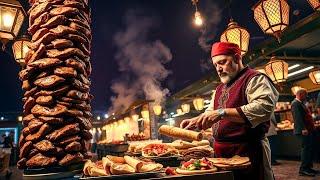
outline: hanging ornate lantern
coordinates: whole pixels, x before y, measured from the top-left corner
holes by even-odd
[[[311,5],[314,10],[318,10],[319,12],[320,8],[320,1],[318,0],[308,0],[309,4]]]
[[[193,104],[196,110],[200,111],[203,110],[204,106],[204,99],[199,97],[197,99],[196,97],[193,101]]]
[[[309,77],[313,83],[319,85],[320,83],[320,69],[316,69],[314,70],[309,73]]]
[[[260,0],[252,9],[254,12],[254,18],[255,20],[263,31],[267,34],[273,34],[278,40],[279,41],[280,40],[280,36],[283,31],[289,24],[289,12],[290,8],[286,0]]]
[[[299,86],[293,86],[291,89],[291,90],[294,96],[295,94],[296,96],[296,92],[303,87]]]
[[[156,115],[160,115],[162,111],[162,109],[161,105],[155,105],[153,106],[153,110],[155,114]]]
[[[223,42],[228,42],[236,44],[240,47],[241,51],[241,55],[245,54],[248,50],[250,35],[248,31],[244,28],[240,26],[234,21],[231,18],[227,28],[222,34],[220,38],[220,41]]]
[[[143,119],[149,119],[149,111],[147,110],[142,110],[141,113]]]
[[[270,61],[265,67],[266,74],[269,76],[274,83],[280,83],[286,81],[288,77],[288,63],[282,60],[278,60],[274,57],[273,56],[270,60]]]
[[[2,47],[3,51],[5,48],[5,44],[10,40],[12,40],[16,38],[23,22],[26,14],[23,9],[23,8],[19,2],[20,1],[14,0],[1,0],[0,3],[0,38],[2,43]]]
[[[190,104],[185,104],[187,103],[181,105],[181,110],[182,108],[183,113],[189,113],[190,111]]]
[[[28,45],[30,44],[30,41],[28,37],[26,36],[21,37],[23,38],[18,39],[13,43],[12,48],[15,59],[21,66],[24,66],[25,64],[25,60],[24,60],[29,49]]]
[[[135,114],[131,115],[132,120],[137,121],[138,121],[139,117],[139,115],[138,114]]]

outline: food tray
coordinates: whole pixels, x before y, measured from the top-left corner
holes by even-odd
[[[157,163],[159,163],[163,165],[165,167],[169,166],[172,167],[176,167],[180,166],[180,164],[182,160],[180,157],[181,156],[169,156],[165,157],[142,157],[148,159],[149,159]]]
[[[86,180],[90,180],[109,179],[117,179],[121,180],[126,179],[124,180],[132,179],[130,180],[136,179],[140,179],[145,178],[143,179],[154,178],[159,177],[163,171],[155,171],[155,172],[137,173],[130,174],[116,175],[105,176],[93,177],[88,177],[84,176],[79,178],[79,179]]]
[[[128,156],[133,156],[138,157],[142,156],[142,153],[129,152],[125,152],[127,153],[123,153]]]
[[[82,170],[84,165],[84,163],[78,163],[80,164],[76,164],[64,167],[62,166],[47,167],[39,168],[27,168],[23,170],[23,174],[26,175],[43,174],[55,173],[64,172],[71,172],[77,170]]]
[[[123,156],[124,154],[128,149],[129,145],[127,144],[99,144],[98,143],[97,148],[98,159],[101,159],[107,155],[119,156]]]

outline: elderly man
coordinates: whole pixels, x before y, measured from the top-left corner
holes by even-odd
[[[235,172],[235,179],[266,179],[264,180],[274,179],[271,167],[270,158],[270,148],[269,143],[265,135],[269,128],[270,118],[272,114],[279,95],[271,80],[265,75],[243,65],[241,56],[241,52],[239,48],[236,44],[223,42],[213,44],[211,54],[212,62],[216,69],[222,83],[217,87],[212,99],[209,107],[205,112],[198,116],[190,119],[183,120],[180,126],[187,129],[207,129],[212,127],[215,142],[214,143],[215,157],[231,157],[235,155],[247,156],[251,159],[252,166],[244,171]]]
[[[296,98],[292,101],[291,105],[291,109],[294,121],[294,133],[301,141],[301,162],[299,174],[303,176],[314,176],[319,172],[313,169],[312,170],[313,162],[312,164],[313,158],[313,149],[312,145],[313,141],[314,125],[313,120],[311,114],[309,110],[304,103],[307,99],[307,93],[306,89],[302,88],[296,92]]]

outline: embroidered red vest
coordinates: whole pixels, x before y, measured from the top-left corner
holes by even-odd
[[[257,71],[246,67],[238,73],[238,75],[231,81],[227,84],[220,84],[216,89],[214,104],[214,109],[225,108],[237,108],[237,110],[240,114],[246,121],[246,124],[232,122],[228,120],[223,119],[213,125],[213,134],[215,141],[226,142],[230,142],[239,143],[244,142],[261,140],[265,135],[268,130],[270,121],[261,124],[254,128],[252,128],[250,123],[242,111],[240,106],[248,104],[246,93],[247,84],[252,78],[260,73]]]

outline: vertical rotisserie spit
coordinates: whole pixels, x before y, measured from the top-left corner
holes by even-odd
[[[92,116],[90,102],[93,96],[89,93],[90,85],[89,75],[91,74],[90,54],[91,34],[90,22],[91,23],[90,11],[87,0],[35,0],[29,1],[31,6],[29,10],[29,26],[28,31],[32,38],[31,46],[26,58],[26,67],[18,74],[22,82],[22,89],[25,91],[23,99],[23,128],[19,142],[20,150],[18,168],[32,168],[50,166],[66,166],[84,161],[88,156],[85,142],[92,138],[89,131],[92,127],[91,120]]]

